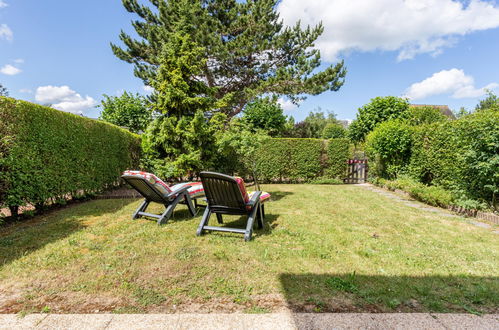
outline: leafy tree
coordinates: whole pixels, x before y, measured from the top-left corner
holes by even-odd
[[[317,112],[310,112],[308,116],[303,121],[308,124],[308,128],[309,132],[307,138],[321,138],[324,128],[329,124],[337,124],[336,116],[333,112],[328,112],[327,115],[319,108]]]
[[[347,132],[346,130],[341,124],[337,123],[328,123],[324,128],[322,132],[322,138],[324,139],[339,138],[343,138],[346,136]]]
[[[373,172],[382,178],[393,179],[405,169],[409,162],[411,154],[412,134],[411,127],[402,120],[396,119],[386,121],[378,125],[373,131],[369,133],[366,139],[366,150],[369,157],[374,160]]]
[[[190,77],[186,81],[189,85],[194,81],[206,83],[216,101],[213,109],[226,113],[229,118],[241,112],[249,101],[262,94],[285,95],[295,102],[307,94],[316,95],[329,90],[336,91],[343,85],[346,72],[343,61],[319,70],[321,65],[320,52],[312,47],[323,31],[322,25],[302,29],[299,23],[292,27],[284,27],[275,9],[279,0],[246,1],[228,0],[151,0],[152,7],[139,4],[139,0],[122,0],[126,10],[139,16],[132,24],[140,38],[136,40],[122,31],[120,38],[124,44],[124,48],[111,44],[112,50],[117,57],[135,65],[134,73],[148,85],[157,78],[159,84],[161,77],[156,73],[161,64],[161,58],[164,48],[179,31],[190,36],[201,52],[200,72],[190,72]]]
[[[408,116],[409,104],[407,99],[391,96],[385,97],[377,97],[371,100],[371,102],[358,109],[358,113],[356,118],[349,127],[349,134],[352,141],[357,142],[363,142],[368,133],[372,131],[378,124],[388,120],[400,118],[407,118]]]
[[[499,97],[496,95],[490,90],[486,90],[487,92],[487,97],[479,102],[475,109],[477,111],[487,110],[490,109],[495,110],[499,110]]]
[[[265,97],[255,100],[247,105],[244,111],[243,119],[255,129],[261,129],[267,132],[271,136],[276,136],[282,133],[286,124],[286,117],[283,113],[283,109],[277,102],[276,98]]]
[[[147,126],[152,120],[152,110],[146,97],[139,95],[138,93],[134,95],[125,91],[121,96],[112,96],[104,95],[104,98],[101,102],[100,107],[103,109],[100,116],[100,119],[119,126],[127,127],[132,132],[137,133],[145,130]]]
[[[1,83],[0,86],[0,96],[9,96],[9,94],[7,88],[5,88]]]
[[[422,107],[410,107],[408,115],[408,122],[412,125],[416,126],[418,125],[429,124],[449,120],[449,118],[441,112],[439,108],[428,106]]]

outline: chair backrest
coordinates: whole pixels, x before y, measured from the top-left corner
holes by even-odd
[[[246,213],[246,204],[245,197],[236,178],[216,172],[201,172],[200,175],[208,205],[214,210],[241,213]]]
[[[123,179],[146,199],[149,201],[151,201],[159,203],[164,204],[168,202],[168,200],[165,195],[144,178],[139,176],[131,175],[127,175],[125,174],[120,177]]]

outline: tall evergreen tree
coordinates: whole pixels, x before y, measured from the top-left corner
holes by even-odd
[[[342,61],[321,71],[317,70],[321,63],[319,50],[313,48],[315,40],[324,32],[322,25],[302,29],[299,23],[292,27],[284,27],[275,9],[279,0],[248,0],[241,2],[234,0],[150,0],[151,6],[142,5],[136,0],[122,0],[126,10],[140,17],[131,23],[140,37],[138,41],[122,31],[120,38],[126,47],[111,44],[113,51],[117,57],[135,65],[134,73],[148,86],[162,79],[157,72],[164,59],[164,48],[178,33],[190,35],[191,41],[203,51],[197,55],[201,66],[195,78],[191,74],[190,82],[195,80],[207,86],[212,93],[200,93],[206,97],[212,97],[216,102],[211,105],[217,111],[221,111],[231,117],[241,112],[246,104],[258,96],[264,94],[285,95],[295,102],[307,94],[317,95],[328,90],[337,91],[343,84],[346,70]]]

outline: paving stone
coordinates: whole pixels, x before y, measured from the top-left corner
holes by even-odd
[[[113,316],[112,314],[49,314],[37,327],[37,329],[59,329],[70,330],[101,329],[105,329],[109,325],[112,320]]]
[[[263,330],[286,329],[298,329],[295,318],[297,314],[285,313],[273,313],[271,314],[246,314],[245,321],[245,325],[246,329],[257,330]]]
[[[33,329],[42,321],[48,316],[45,314],[31,314],[21,317],[15,314],[0,314],[0,329],[4,330],[5,329],[10,329],[14,330],[19,329]]]
[[[331,329],[374,329],[375,324],[371,314],[365,313],[329,313],[325,314],[303,313],[298,313],[293,315],[294,321],[297,329],[302,330]]]
[[[479,227],[488,229],[492,228],[492,226],[488,224],[476,221],[470,221],[470,223],[474,225]]]
[[[176,329],[181,330],[188,329],[205,330],[209,330],[214,329],[221,330],[228,329],[226,330],[235,329],[246,329],[245,319],[248,314],[236,313],[232,314],[179,314],[178,324]]]
[[[132,329],[142,330],[143,329],[161,329],[170,330],[178,329],[179,314],[115,314],[112,320],[107,327],[106,330],[111,329],[115,330]]]
[[[374,329],[409,329],[415,330],[424,329],[441,330],[439,329],[445,330],[445,327],[436,319],[427,313],[381,313],[379,314],[371,314],[373,321]]]
[[[486,330],[499,329],[499,315],[490,315],[478,316],[470,314],[433,314],[441,324],[442,324],[448,329],[477,329]]]

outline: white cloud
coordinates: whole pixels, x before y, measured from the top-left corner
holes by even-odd
[[[0,8],[4,8],[8,6],[8,5],[5,1],[1,0],[0,1]]]
[[[284,111],[291,111],[297,108],[297,105],[292,102],[291,100],[280,97],[277,101],[281,106]]]
[[[315,25],[322,21],[324,28],[324,33],[318,40],[316,44],[324,58],[331,61],[335,59],[342,53],[353,51],[361,51],[366,52],[378,50],[387,51],[399,51],[398,60],[410,59],[418,54],[427,53],[434,55],[440,54],[445,47],[449,47],[456,43],[459,37],[476,31],[490,29],[499,27],[499,7],[490,2],[479,0],[470,0],[467,7],[460,2],[449,0],[354,0],[282,0],[278,7],[281,17],[287,25],[291,25],[301,19],[302,25]]]
[[[86,110],[95,106],[97,102],[90,96],[83,97],[67,86],[52,86],[42,86],[37,88],[35,96],[35,101],[42,103],[48,103],[52,104],[52,107],[56,109],[68,112],[82,114]]]
[[[0,71],[1,73],[7,75],[16,75],[22,72],[20,69],[9,64],[5,65],[0,69]]]
[[[156,90],[153,87],[149,86],[143,86],[144,93],[145,92],[149,94],[153,93]]]
[[[465,74],[463,70],[454,68],[449,70],[443,70],[432,75],[432,76],[421,81],[413,84],[407,89],[404,96],[412,100],[421,99],[434,95],[445,94],[450,94],[454,98],[472,98],[479,97],[485,94],[485,89],[493,89],[499,87],[499,84],[495,83],[491,83],[481,88],[476,88],[473,77]]]
[[[13,33],[11,29],[5,24],[0,24],[0,39],[5,39],[9,41],[11,41],[13,38]]]
[[[13,60],[14,63],[19,64],[23,64],[24,63],[24,59],[18,58],[20,59],[17,59]]]

